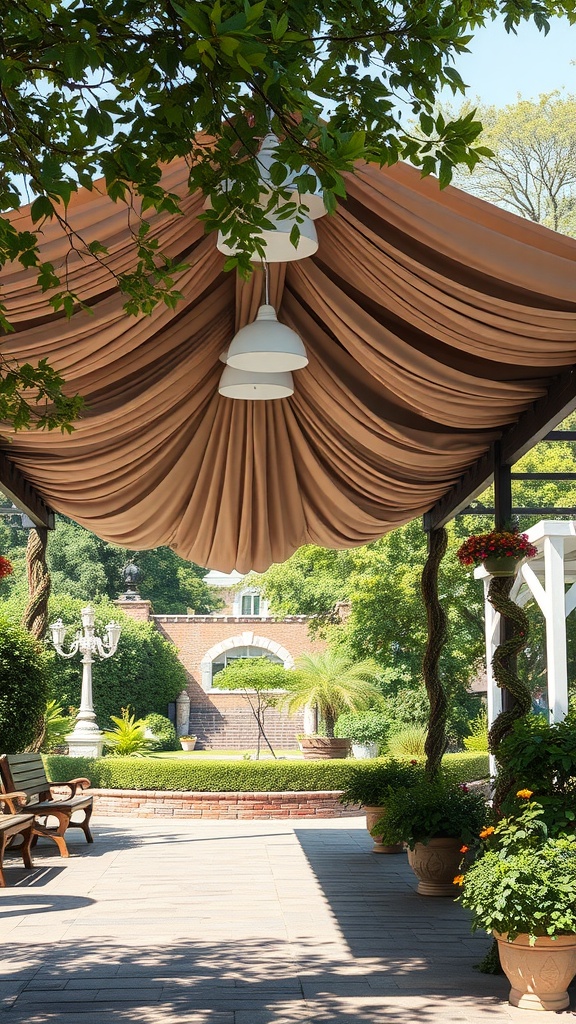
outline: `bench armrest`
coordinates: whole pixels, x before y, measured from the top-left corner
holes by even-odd
[[[20,807],[26,805],[27,797],[26,793],[19,791],[5,793],[0,795],[0,803],[8,806],[10,812],[14,814],[19,813]]]
[[[79,778],[63,782],[50,784],[50,792],[52,796],[52,790],[58,790],[64,788],[69,788],[71,797],[75,796],[78,789],[84,790],[90,787],[91,783],[89,779],[83,778]]]

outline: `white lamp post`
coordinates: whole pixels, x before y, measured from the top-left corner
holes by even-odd
[[[116,651],[121,629],[120,625],[114,621],[107,624],[105,639],[96,636],[94,630],[94,609],[89,605],[82,609],[82,630],[78,630],[68,652],[62,650],[66,629],[61,618],[51,625],[52,640],[57,653],[65,659],[72,658],[79,650],[82,655],[82,679],[81,702],[74,729],[67,738],[70,756],[101,757],[103,748],[103,735],[96,722],[96,716],[94,712],[92,692],[92,666],[95,654],[102,659],[110,658]]]

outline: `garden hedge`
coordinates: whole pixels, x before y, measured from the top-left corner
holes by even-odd
[[[355,759],[316,761],[289,761],[285,760],[247,761],[230,761],[108,757],[93,759],[46,755],[45,760],[49,778],[55,783],[78,777],[89,777],[94,788],[160,791],[251,792],[312,791],[342,790],[347,787],[351,770],[360,768],[362,763]],[[455,781],[467,782],[488,777],[488,755],[474,752],[446,754],[443,763],[447,777]]]

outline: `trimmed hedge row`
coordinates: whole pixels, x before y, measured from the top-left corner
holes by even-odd
[[[343,790],[348,786],[351,770],[361,768],[362,763],[355,759],[316,761],[190,761],[146,758],[110,757],[95,759],[50,755],[45,755],[47,775],[55,783],[78,777],[90,778],[94,788],[156,791],[257,792],[322,791]],[[488,777],[488,756],[476,751],[445,755],[443,765],[446,776],[454,781],[467,782]]]

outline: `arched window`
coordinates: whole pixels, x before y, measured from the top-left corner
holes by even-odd
[[[283,665],[284,663],[282,659],[273,654],[268,650],[255,646],[241,646],[224,652],[215,659],[212,663],[212,680],[218,672],[223,670],[226,666],[235,661],[250,658],[266,657],[271,663]]]
[[[211,690],[213,677],[234,660],[257,657],[267,657],[273,664],[280,664],[287,668],[294,668],[294,661],[290,653],[277,642],[247,631],[240,635],[229,638],[215,645],[205,654],[201,662],[202,684],[203,689],[207,691]]]
[[[233,614],[240,617],[252,616],[267,617],[269,614],[268,602],[262,597],[259,589],[255,587],[247,587],[236,593],[233,604]]]

